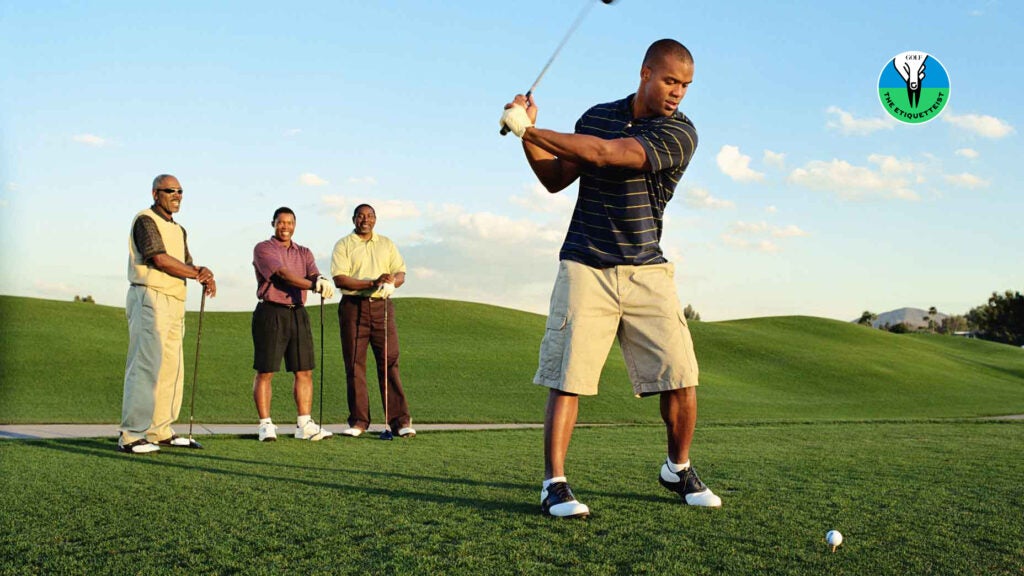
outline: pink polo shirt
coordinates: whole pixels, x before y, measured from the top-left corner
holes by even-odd
[[[284,268],[294,274],[308,279],[320,274],[310,250],[292,241],[289,247],[275,238],[271,238],[257,244],[254,249],[253,264],[258,285],[257,296],[260,300],[289,305],[304,305],[307,296],[306,290],[289,285],[281,279],[273,275],[275,271]]]

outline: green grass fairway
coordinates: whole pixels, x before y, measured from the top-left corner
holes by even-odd
[[[663,453],[663,430],[656,426],[578,429],[568,465],[576,494],[594,511],[585,521],[560,521],[542,517],[538,509],[542,434],[536,430],[434,433],[391,443],[365,438],[306,443],[286,438],[270,445],[233,437],[207,437],[205,451],[169,450],[150,456],[119,455],[110,440],[0,441],[0,574],[27,574],[637,574],[852,574],[1021,574],[1024,567],[1023,423],[946,422],[728,425],[701,426],[694,445],[694,460],[703,478],[725,499],[721,510],[688,509],[655,482]],[[827,529],[842,530],[847,542],[833,555],[823,542]]]
[[[1010,346],[931,335],[897,335],[837,321],[803,316],[691,324],[701,370],[701,420],[708,423],[938,418],[1024,413],[1024,351]],[[401,339],[403,378],[415,422],[539,422],[547,393],[531,383],[544,324],[543,316],[491,306],[431,299],[405,298],[394,301]],[[0,296],[0,423],[118,423],[128,334],[123,308]],[[212,423],[253,423],[250,312],[218,312],[213,303],[205,316],[195,420]],[[622,358],[616,345],[603,371],[601,394],[581,403],[581,422],[660,422],[656,400],[633,400]],[[336,303],[325,307],[325,423],[339,423],[346,417]],[[273,416],[282,423],[296,417],[287,374],[276,377]],[[197,313],[188,313],[185,348],[187,395],[191,392]],[[319,307],[311,307],[315,339],[319,342]],[[319,397],[319,370],[314,376]],[[181,418],[187,420],[187,400]]]

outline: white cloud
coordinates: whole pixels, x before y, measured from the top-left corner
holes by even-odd
[[[955,153],[956,155],[965,157],[969,159],[977,159],[980,155],[976,150],[969,148],[956,149]]]
[[[92,134],[84,133],[86,134],[78,134],[71,137],[73,141],[95,147],[102,147],[110,143],[108,140],[102,137]]]
[[[766,206],[765,211],[770,214],[776,214],[778,210],[776,206],[772,205],[771,205],[767,207]]]
[[[742,221],[737,221],[731,226],[731,230],[736,233],[757,234],[763,233],[769,229],[769,225],[765,222],[754,223],[750,223]]]
[[[785,153],[780,153],[765,149],[763,157],[763,162],[768,165],[782,169],[785,165]]]
[[[755,236],[769,234],[774,237],[779,238],[787,238],[808,236],[809,234],[795,225],[789,225],[785,227],[780,227],[771,225],[764,221],[758,222],[753,222],[737,221],[730,226],[730,231],[735,234],[750,235]]]
[[[419,279],[430,279],[438,277],[439,273],[437,270],[431,268],[423,267],[413,267],[408,270],[414,278]]]
[[[524,208],[531,212],[540,213],[548,213],[567,214],[573,210],[574,196],[563,191],[552,195],[541,183],[535,183],[524,187],[524,194],[509,196],[509,201],[513,204]]]
[[[753,170],[749,166],[751,158],[741,153],[738,147],[729,145],[723,145],[716,157],[716,161],[720,170],[735,181],[743,182],[754,181],[762,181],[764,178],[764,174]]]
[[[436,229],[456,237],[472,241],[512,245],[538,240],[558,243],[563,237],[565,232],[530,220],[517,220],[489,212],[468,213],[460,206],[447,204],[429,215]]]
[[[685,192],[685,201],[687,205],[695,208],[718,209],[730,209],[735,208],[735,203],[728,200],[723,200],[712,197],[707,190],[700,188],[688,188]]]
[[[877,154],[872,154],[868,156],[868,161],[878,165],[880,170],[883,174],[890,175],[910,174],[919,173],[923,170],[923,165],[909,160],[897,158],[893,156]]]
[[[302,132],[302,130],[298,128],[291,128],[293,129],[288,129],[285,133],[285,135],[290,137],[292,136],[296,136]]]
[[[907,176],[919,168],[916,164],[881,155],[871,155],[868,160],[881,166],[878,172],[866,167],[855,166],[843,160],[834,159],[829,162],[815,161],[807,163],[804,167],[793,170],[788,177],[788,181],[809,189],[835,193],[842,199],[851,200],[861,200],[872,197],[916,200],[920,197],[912,190]]]
[[[300,175],[299,180],[300,184],[308,186],[323,186],[329,184],[329,182],[317,175],[312,173],[304,173]]]
[[[422,213],[414,202],[394,199],[388,200],[380,200],[364,198],[354,199],[345,196],[335,195],[326,195],[321,197],[322,206],[320,211],[334,217],[336,221],[344,223],[352,222],[352,213],[356,206],[364,203],[372,206],[379,220],[407,220],[420,217]]]
[[[790,225],[781,228],[779,227],[773,227],[771,235],[778,238],[801,237],[807,236],[810,234],[795,225]]]
[[[351,177],[347,179],[347,182],[351,184],[376,186],[378,182],[373,176],[365,176],[361,177]]]
[[[764,253],[776,253],[780,251],[779,247],[771,241],[767,240],[752,241],[747,239],[727,234],[721,236],[723,243],[729,246],[745,250],[751,250]]]
[[[835,115],[835,119],[827,120],[826,127],[837,130],[842,134],[864,136],[880,130],[891,130],[899,122],[894,119],[886,116],[881,116],[873,118],[856,118],[850,113],[836,106],[831,106],[827,109],[827,113]]]
[[[0,208],[3,208],[9,206],[9,204],[8,200],[4,199],[0,199]]]
[[[1014,128],[1009,124],[1002,120],[992,116],[972,114],[958,115],[948,112],[940,117],[945,121],[952,124],[957,127],[980,136],[995,139],[1002,138],[1014,132]]]
[[[971,189],[986,187],[990,184],[990,182],[977,176],[965,172],[960,174],[952,175],[947,175],[943,178],[950,184],[959,187]]]

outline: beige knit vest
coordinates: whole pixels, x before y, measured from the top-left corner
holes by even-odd
[[[128,279],[132,285],[144,285],[174,298],[184,301],[186,297],[186,285],[185,280],[165,273],[146,263],[135,245],[130,231],[129,236],[129,250]],[[132,223],[133,230],[136,220],[142,216],[148,216],[156,223],[162,239],[166,253],[185,263],[185,238],[183,230],[176,222],[166,220],[149,208],[138,213]]]

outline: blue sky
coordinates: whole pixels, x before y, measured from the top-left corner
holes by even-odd
[[[351,230],[350,212],[361,201],[377,206],[379,231],[398,242],[409,267],[408,282],[397,295],[471,300],[544,313],[557,267],[557,252],[575,200],[575,187],[555,196],[542,191],[526,164],[517,139],[497,135],[502,105],[531,84],[584,2],[411,2],[396,0],[303,3],[1,2],[0,15],[0,293],[58,299],[90,294],[101,304],[124,306],[128,228],[135,213],[149,204],[149,185],[156,173],[174,173],[187,191],[178,220],[186,226],[195,261],[215,270],[220,290],[211,310],[249,310],[256,303],[251,247],[271,235],[270,216],[282,204],[297,211],[296,241],[311,248],[326,274],[333,243]],[[699,128],[700,147],[667,211],[663,248],[677,267],[678,294],[707,320],[798,314],[844,319],[910,305],[961,314],[995,291],[1024,289],[1024,260],[1020,255],[1024,172],[1021,110],[1024,7],[1007,1],[934,2],[896,9],[890,1],[847,4],[620,0],[593,8],[536,90],[540,126],[568,132],[585,108],[635,92],[643,51],[663,36],[681,40],[696,56],[695,80],[681,107]],[[951,96],[940,117],[924,125],[901,125],[888,118],[877,97],[879,74],[893,56],[909,50],[926,51],[948,70]],[[198,290],[191,290],[189,308],[198,308]]]

